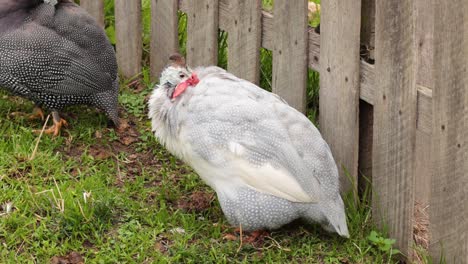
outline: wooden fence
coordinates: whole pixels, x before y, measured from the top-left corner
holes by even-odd
[[[320,72],[320,128],[331,148],[341,172],[343,190],[355,190],[363,181],[362,174],[371,179],[373,193],[372,200],[374,220],[381,226],[387,227],[391,237],[396,238],[398,247],[409,256],[413,246],[414,224],[415,203],[429,208],[429,252],[437,262],[442,255],[450,263],[468,263],[468,46],[468,0],[443,1],[411,0],[392,1],[380,0],[322,0],[320,34],[307,25],[307,0],[274,0],[273,14],[261,10],[261,0],[152,0],[151,59],[151,74],[157,77],[171,53],[178,51],[178,10],[186,13],[188,18],[187,61],[192,66],[217,64],[218,28],[228,32],[228,71],[258,84],[260,73],[259,52],[262,47],[273,51],[273,91],[301,111],[305,111],[307,68]],[[116,31],[118,62],[122,73],[129,77],[137,75],[141,70],[141,1],[115,0]],[[103,24],[103,0],[81,0],[81,4]],[[351,182],[344,174],[345,169],[351,176]]]

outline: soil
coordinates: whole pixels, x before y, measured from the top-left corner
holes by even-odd
[[[76,252],[72,252],[65,256],[56,256],[52,258],[50,263],[53,264],[84,264],[85,262],[84,258],[78,253]]]

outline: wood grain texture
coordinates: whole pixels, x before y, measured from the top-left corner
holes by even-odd
[[[425,133],[431,133],[432,129],[432,93],[430,89],[421,85],[417,85],[417,129]],[[375,99],[377,95],[378,87],[376,87],[375,72],[375,66],[366,62],[361,60],[360,75],[360,98],[371,105],[375,105]]]
[[[419,85],[418,84],[417,106],[417,127],[415,155],[416,156],[415,165],[415,202],[419,203],[422,207],[426,207],[429,203],[430,192],[430,184],[432,171],[431,160],[431,145],[432,141],[431,137],[432,131],[432,91],[426,87]],[[418,59],[421,55],[418,50]]]
[[[428,134],[418,129],[416,135],[415,158],[416,156],[415,165],[415,202],[419,204],[423,207],[429,206],[429,202],[431,193],[431,176],[432,174],[431,157],[432,150],[431,145],[432,141],[431,134]]]
[[[260,78],[260,59],[261,37],[261,0],[232,0],[229,7],[231,16],[231,21],[228,37],[228,54],[229,58],[228,63],[228,71],[229,71],[239,77],[247,80],[258,85]]]
[[[427,87],[431,89],[434,83],[433,72],[433,49],[434,19],[434,4],[429,4],[428,0],[415,0],[417,16],[416,23],[416,33],[418,53],[418,59],[417,84]]]
[[[434,34],[434,62],[434,70],[433,109],[432,151],[433,171],[431,183],[431,195],[429,212],[431,237],[430,250],[432,256],[436,261],[443,255],[447,263],[468,263],[468,141],[468,4],[467,0],[455,0],[448,2],[435,1],[434,12],[434,19],[436,19]]]
[[[412,221],[414,205],[414,157],[416,129],[416,114],[417,92],[415,81],[416,69],[416,60],[414,27],[413,0],[392,1],[376,0],[376,56],[375,60],[376,82],[374,104],[373,169],[373,203],[373,217],[379,226],[388,228],[390,237],[395,238],[397,247],[407,256],[412,242]],[[392,29],[387,28],[391,25]]]
[[[338,0],[328,0],[323,2],[321,7],[320,64],[320,129],[323,136],[330,146],[340,174],[341,191],[345,192],[356,189],[357,179],[359,144],[359,93],[360,77],[359,73],[360,65],[360,43],[361,7],[361,0],[342,1]]]
[[[262,11],[262,47],[269,50],[273,50],[274,46],[274,15],[266,11]]]
[[[90,15],[94,17],[100,26],[104,27],[104,20],[105,16],[104,11],[104,0],[80,0],[80,6],[82,6]]]
[[[375,81],[375,66],[366,62],[363,60],[361,60],[360,73],[360,98],[366,102],[374,106],[375,90],[376,92]]]
[[[193,67],[200,66],[217,65],[218,49],[218,8],[219,10],[218,0],[193,0],[188,2],[187,23],[188,23],[187,30],[187,64]]]
[[[162,70],[167,64],[169,56],[175,52],[179,52],[178,33],[178,2],[173,0],[151,0],[151,12],[152,16],[151,25],[151,44],[150,51],[151,75],[154,79],[158,78]]]
[[[136,78],[140,73],[142,68],[141,64],[142,58],[142,36],[141,13],[141,1],[115,0],[115,19],[116,41],[117,61],[121,72],[125,78]]]
[[[275,0],[274,5],[274,25],[273,62],[273,73],[272,88],[273,92],[279,95],[288,102],[291,106],[304,113],[306,109],[306,94],[307,70],[308,14],[308,0],[296,0],[293,5],[289,0]]]
[[[320,69],[319,63],[320,59],[320,34],[316,33],[314,28],[309,27],[308,34],[308,67],[318,72]]]
[[[417,102],[417,109],[418,113],[417,118],[417,129],[422,132],[430,135],[432,132],[432,90],[426,87],[417,84],[418,91]]]

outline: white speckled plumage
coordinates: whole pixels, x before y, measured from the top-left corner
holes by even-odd
[[[149,102],[149,116],[152,120],[152,127],[156,137],[164,144],[169,151],[189,164],[216,192],[224,213],[232,225],[242,225],[243,230],[275,229],[298,218],[320,223],[326,230],[336,232],[342,236],[349,237],[343,202],[339,194],[338,171],[329,148],[314,125],[303,115],[288,105],[276,95],[268,92],[217,67],[198,68],[194,69],[200,81],[196,86],[190,86],[178,97],[172,98],[175,87],[190,76],[192,70],[172,63],[161,74],[161,84],[155,88]]]

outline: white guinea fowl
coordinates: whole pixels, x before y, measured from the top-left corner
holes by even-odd
[[[170,59],[170,63],[161,74],[160,83],[152,93],[149,103],[149,115],[155,135],[167,149],[192,167],[216,192],[224,214],[232,225],[239,226],[248,231],[277,228],[298,218],[319,223],[327,230],[349,238],[343,202],[339,193],[338,171],[330,150],[317,129],[305,116],[291,107],[275,94],[268,92],[217,67],[202,67],[192,70],[186,67],[184,58],[179,55],[172,55]]]

